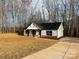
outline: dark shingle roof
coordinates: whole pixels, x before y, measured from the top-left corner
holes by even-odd
[[[61,23],[62,22],[56,22],[54,23],[36,23],[38,27],[39,27],[43,30],[57,30],[59,27]]]

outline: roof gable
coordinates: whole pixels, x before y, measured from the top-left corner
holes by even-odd
[[[38,27],[37,24],[33,23],[28,27],[26,28],[29,29],[40,29],[39,25]]]

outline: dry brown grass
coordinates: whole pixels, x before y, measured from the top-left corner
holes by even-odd
[[[59,41],[53,40],[45,40],[41,38],[37,38],[22,36],[20,36],[16,34],[8,33],[10,34],[0,34],[0,59],[19,59],[23,57],[38,51],[46,48],[58,42]]]

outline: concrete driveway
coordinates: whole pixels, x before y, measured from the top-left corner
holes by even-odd
[[[62,38],[62,39],[60,39],[60,41],[54,45],[46,49],[42,50],[36,53],[33,54],[32,55],[27,56],[21,59],[79,59],[79,43],[78,42],[79,40],[75,40],[75,38],[73,40],[71,38]],[[68,39],[70,39],[69,41]],[[66,40],[67,39],[67,40]],[[75,41],[74,40],[75,40]],[[75,42],[76,41],[76,42]]]

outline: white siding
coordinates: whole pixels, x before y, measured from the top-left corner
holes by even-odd
[[[26,30],[24,30],[24,35],[26,35]]]
[[[36,24],[32,23],[27,29],[40,29]]]
[[[52,30],[52,36],[57,36],[57,30]]]
[[[46,34],[47,36],[46,31],[52,31],[52,36],[57,36],[58,34],[57,35],[57,30],[42,30],[41,33],[42,36],[46,36]]]
[[[61,24],[58,30],[41,30],[41,36],[46,36],[47,35],[46,32],[48,31],[52,31],[52,36],[57,36],[57,38],[59,38],[63,36],[63,25]],[[36,24],[32,23],[27,29],[40,29]],[[36,35],[39,35],[39,33],[40,32],[36,31]],[[24,32],[24,34],[25,34],[25,33]]]
[[[58,34],[57,38],[59,38],[63,36],[63,32],[64,28],[63,30],[63,25],[61,24],[58,30]]]
[[[46,36],[46,30],[42,30],[41,32],[41,36]]]
[[[38,36],[39,35],[39,31],[36,31],[36,35]]]

